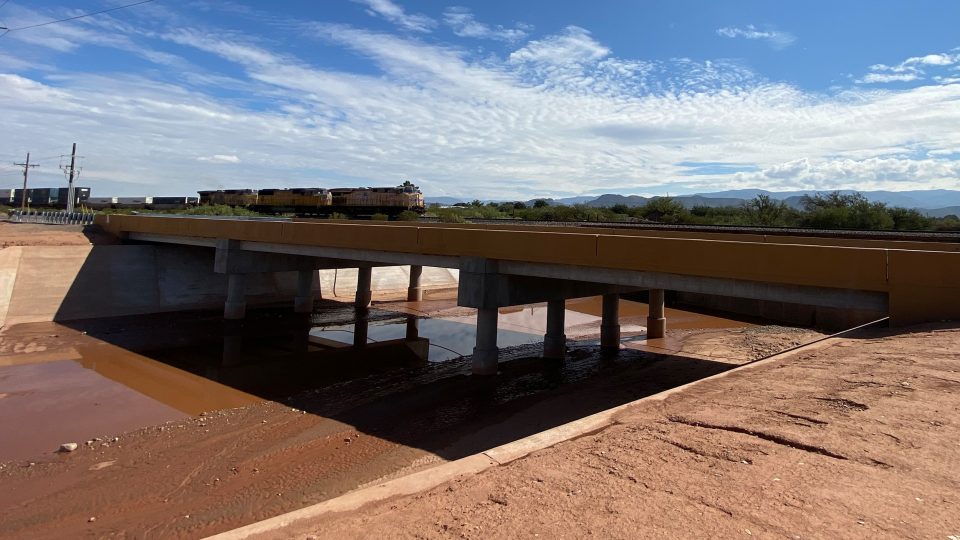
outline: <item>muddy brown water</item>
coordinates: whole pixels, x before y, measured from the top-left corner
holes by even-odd
[[[504,350],[504,376],[481,383],[469,377],[469,363],[462,358],[472,352],[476,330],[470,310],[455,309],[451,315],[436,314],[438,303],[395,302],[386,309],[374,309],[358,324],[352,306],[325,301],[311,317],[294,316],[284,309],[253,310],[244,322],[229,322],[212,313],[184,313],[81,321],[68,324],[32,323],[5,329],[0,341],[0,462],[48,457],[61,443],[86,441],[215,410],[250,405],[265,400],[283,401],[315,413],[390,433],[399,410],[406,415],[403,432],[393,435],[406,444],[416,444],[415,437],[455,427],[495,406],[582,383],[612,364],[591,350],[600,322],[600,298],[567,301],[566,330],[569,339],[588,338],[572,349],[567,364],[555,365],[537,359],[547,316],[544,304],[501,309],[498,343]],[[683,340],[642,340],[645,305],[623,300],[620,310],[626,346],[655,353],[680,351]],[[671,309],[666,313],[671,328],[739,328],[748,323]],[[358,347],[357,333],[365,327],[366,341]],[[725,367],[707,368],[707,375]]]

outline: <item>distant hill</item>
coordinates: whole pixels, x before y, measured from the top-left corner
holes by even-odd
[[[881,202],[891,206],[919,209],[931,217],[940,217],[951,214],[960,215],[960,190],[918,190],[897,192],[885,191],[860,191],[870,202]],[[761,194],[776,200],[784,201],[787,205],[798,209],[802,208],[802,197],[806,195],[824,194],[831,193],[831,190],[818,191],[814,190],[777,192],[760,189],[740,189],[675,196],[671,198],[689,209],[697,206],[716,207],[734,207],[739,206]],[[610,207],[621,204],[630,207],[644,206],[651,198],[635,195],[604,194],[599,196],[580,196],[554,199],[550,198],[541,198],[551,205],[568,205],[583,204],[593,207]],[[425,197],[426,204],[438,203],[447,206],[472,200],[452,197]],[[854,190],[839,190],[844,194],[858,193]],[[531,207],[537,199],[531,199],[525,202]]]
[[[896,192],[888,191],[858,191],[872,202],[881,202],[891,206],[897,206],[907,208],[930,209],[942,208],[946,206],[960,206],[960,191],[938,189],[940,190],[917,190]],[[797,202],[804,195],[824,194],[833,192],[830,190],[815,190],[776,192],[758,189],[743,189],[697,194],[705,197],[716,198],[736,198],[751,199],[760,194],[765,194],[774,199],[782,200],[795,207]],[[841,193],[848,194],[856,193],[856,190],[840,190]]]
[[[435,204],[439,204],[445,206],[450,206],[457,203],[462,202],[469,202],[462,199],[453,197],[448,197],[443,196],[439,197],[425,197],[424,200],[426,205]]]
[[[960,217],[960,206],[951,206],[949,207],[933,209],[927,209],[921,210],[926,216],[936,218],[940,218],[944,217],[948,215],[952,215]]]
[[[689,209],[699,206],[714,207],[739,206],[744,203],[747,199],[728,197],[709,197],[701,195],[691,195],[689,196],[680,196],[672,197],[672,199]],[[613,194],[606,194],[585,203],[587,206],[596,207],[609,207],[620,204],[630,207],[645,206],[650,199],[645,197],[633,195],[628,196]]]

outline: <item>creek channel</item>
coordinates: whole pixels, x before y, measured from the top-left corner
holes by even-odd
[[[67,323],[29,323],[3,329],[0,343],[0,461],[52,459],[60,443],[107,439],[117,434],[222,409],[251,406],[266,400],[282,402],[309,412],[362,426],[392,431],[374,419],[390,408],[390,423],[407,426],[401,443],[418,444],[411,438],[440,436],[429,449],[450,459],[659,390],[728,369],[749,359],[729,352],[724,357],[692,351],[683,356],[684,336],[647,342],[643,337],[646,305],[627,301],[620,303],[625,349],[614,358],[598,354],[600,299],[595,298],[567,301],[566,331],[570,344],[567,362],[549,362],[539,358],[546,320],[545,304],[501,309],[498,342],[503,351],[500,375],[490,378],[468,376],[476,329],[472,310],[456,307],[454,300],[440,296],[423,302],[379,302],[359,321],[351,305],[323,300],[310,317],[296,316],[284,308],[251,310],[244,322],[224,321],[217,313],[197,312],[86,320]],[[498,424],[529,405],[560,397],[567,405],[554,409],[554,414],[481,439],[464,436],[486,421]],[[670,329],[745,329],[750,323],[670,309],[667,314]],[[586,396],[574,397],[580,386],[587,389]],[[656,363],[672,357],[672,367]]]

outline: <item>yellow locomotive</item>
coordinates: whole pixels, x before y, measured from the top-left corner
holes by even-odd
[[[261,213],[325,216],[335,212],[355,216],[366,216],[376,214],[396,215],[404,211],[424,212],[425,207],[423,195],[419,188],[411,182],[405,181],[402,185],[395,187],[385,187],[339,188],[331,189],[317,188],[263,189],[259,190],[247,189],[213,190],[199,192],[201,205],[211,205],[220,204],[245,207]]]

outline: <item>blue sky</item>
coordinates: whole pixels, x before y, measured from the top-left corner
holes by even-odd
[[[12,31],[0,38],[0,188],[17,186],[19,171],[12,164],[30,151],[41,166],[31,172],[34,185],[63,185],[59,157],[76,141],[83,156],[81,182],[99,195],[182,195],[217,187],[248,187],[392,185],[411,178],[429,195],[507,199],[606,193],[676,194],[735,189],[960,189],[960,3],[939,1],[869,2],[670,1],[506,2],[356,0],[233,2],[156,0],[151,3],[65,23]],[[122,5],[125,1],[0,1],[0,26],[16,28]]]

